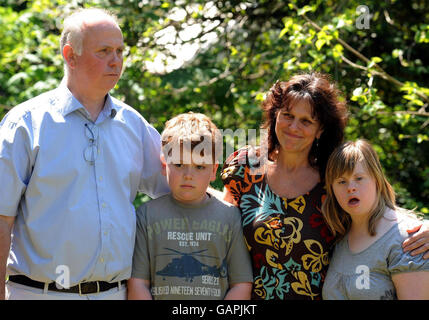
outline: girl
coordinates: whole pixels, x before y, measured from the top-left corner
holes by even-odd
[[[419,222],[415,217],[395,205],[395,193],[383,173],[377,154],[368,142],[364,140],[353,142],[347,142],[336,149],[331,155],[327,164],[326,177],[327,197],[322,206],[322,210],[328,226],[336,237],[337,241],[322,291],[323,299],[429,299],[429,260],[424,260],[422,255],[414,256],[403,252],[402,243],[408,236],[407,229]]]

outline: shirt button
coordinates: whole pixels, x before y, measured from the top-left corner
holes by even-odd
[[[104,262],[104,258],[100,258],[99,260],[102,264]]]
[[[107,206],[107,205],[104,201],[102,204],[103,209],[104,208],[108,207]]]
[[[99,178],[99,181],[102,181],[103,179],[103,177],[101,175]]]

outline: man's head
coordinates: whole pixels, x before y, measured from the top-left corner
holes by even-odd
[[[122,53],[124,49],[123,37],[115,16],[102,9],[91,8],[79,10],[64,20],[64,29],[61,36],[61,51],[66,63],[65,67],[68,84],[79,94],[84,95],[88,94],[102,97],[114,87],[119,79],[122,71],[123,60]]]
[[[210,119],[206,115],[191,112],[186,114],[182,114],[168,121],[161,136],[162,142],[162,153],[161,157],[162,167],[162,172],[166,176],[174,198],[183,203],[198,203],[204,199],[210,182],[216,180],[216,173],[218,166],[216,159],[216,155],[222,147],[222,140],[220,132]]]

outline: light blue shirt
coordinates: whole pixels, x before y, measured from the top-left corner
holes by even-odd
[[[94,124],[90,119],[89,113],[71,93],[63,82],[60,87],[25,102],[13,108],[0,123],[0,215],[15,216],[10,254],[7,263],[7,274],[22,274],[40,282],[51,282],[67,275],[64,269],[69,270],[71,287],[80,282],[101,280],[111,282],[127,279],[131,276],[132,256],[135,239],[136,219],[133,203],[138,190],[154,198],[164,195],[169,189],[164,176],[160,175],[160,135],[136,110],[108,95],[103,109]],[[116,115],[112,118],[112,109],[116,109]]]

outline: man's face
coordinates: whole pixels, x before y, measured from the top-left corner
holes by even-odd
[[[77,85],[86,90],[93,91],[90,93],[104,96],[115,86],[119,79],[122,71],[124,46],[122,34],[118,26],[111,21],[107,20],[103,21],[98,21],[87,25],[83,34],[83,46],[81,56],[76,56],[76,66],[74,72],[76,76]]]

